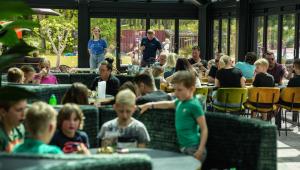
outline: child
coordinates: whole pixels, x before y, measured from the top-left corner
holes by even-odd
[[[287,87],[300,87],[300,59],[295,59],[293,64],[294,76],[294,77],[289,80]]]
[[[253,83],[254,88],[255,87],[274,87],[274,80],[273,76],[268,73],[267,72],[269,65],[268,61],[266,59],[262,58],[260,59],[258,59],[254,64],[256,67],[255,71],[255,75]]]
[[[54,75],[48,73],[50,73],[50,61],[46,59],[42,60],[39,64],[39,66],[40,72],[35,76],[34,80],[36,81],[33,83],[38,84],[58,84],[57,79]]]
[[[74,103],[80,105],[88,105],[89,103],[88,99],[89,95],[89,89],[86,87],[87,86],[81,83],[77,82],[75,83],[73,83],[70,89],[68,89],[66,93],[64,95],[62,99],[62,104],[70,103]]]
[[[69,104],[65,104],[59,112],[57,120],[57,125],[58,129],[55,133],[50,143],[51,145],[55,145],[62,149],[64,153],[81,152],[82,150],[84,154],[90,154],[86,147],[89,147],[89,141],[88,137],[86,133],[77,129],[82,129],[83,125],[84,116],[78,105],[67,103]]]
[[[7,75],[7,81],[13,83],[18,83],[23,84],[24,82],[24,74],[22,70],[18,68],[14,67],[13,67],[9,69]]]
[[[22,123],[25,118],[25,114],[24,112],[27,105],[27,103],[26,99],[10,100],[6,98],[6,99],[1,98],[0,101],[0,151],[11,152],[14,146],[19,143],[23,141],[25,135],[25,131],[24,127]]]
[[[176,131],[181,152],[187,154],[192,155],[203,163],[206,153],[205,147],[208,135],[208,131],[204,114],[203,110],[199,101],[197,98],[193,97],[193,95],[195,88],[195,75],[188,71],[180,71],[175,74],[172,83],[174,84],[175,92],[177,99],[174,101],[164,101],[147,103],[140,106],[142,113],[151,108],[154,109],[167,109],[174,108],[176,109],[175,118],[175,123]],[[199,128],[200,127],[201,132],[199,135]]]
[[[113,106],[117,114],[117,118],[114,119],[107,122],[102,126],[100,131],[98,137],[102,139],[102,143],[101,144],[103,147],[117,144],[118,148],[141,147],[145,147],[146,143],[150,141],[150,138],[146,128],[143,123],[131,117],[134,112],[136,107],[135,103],[136,97],[132,91],[127,89],[121,91],[117,94],[115,103]]]
[[[63,152],[57,147],[48,145],[48,144],[54,133],[56,128],[56,120],[57,112],[49,105],[43,102],[35,102],[37,103],[33,103],[31,107],[26,111],[26,115],[25,124],[28,135],[26,139],[25,138],[24,143],[18,145],[14,148],[13,152],[16,153],[22,153],[45,154],[60,154]]]
[[[36,72],[32,66],[25,65],[21,67],[21,69],[24,73],[24,84],[31,84],[33,82]]]

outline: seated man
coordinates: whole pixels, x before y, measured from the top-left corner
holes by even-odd
[[[221,57],[223,54],[221,53],[217,53],[215,57],[215,65],[212,66],[208,74],[208,82],[211,83],[215,83],[216,74],[218,70],[219,61]]]
[[[142,96],[138,98],[137,97],[136,103],[139,104],[143,104],[149,102],[159,101],[166,100],[172,100],[172,97],[166,93],[160,90],[157,90],[155,86],[154,80],[151,74],[145,72],[145,73],[140,74],[135,77],[135,82],[137,85]]]
[[[116,97],[116,101],[113,106],[117,114],[117,118],[104,123],[97,137],[102,139],[101,145],[103,147],[115,145],[119,148],[145,147],[146,143],[150,141],[150,137],[144,124],[136,119],[132,118],[132,114],[134,113],[136,107],[135,103],[136,97],[132,91],[128,89],[126,89],[119,92]]]

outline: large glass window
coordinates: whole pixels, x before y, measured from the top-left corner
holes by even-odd
[[[145,35],[146,25],[146,20],[144,19],[121,19],[121,56],[121,64],[139,64],[139,62],[141,58],[141,54],[139,53],[141,40],[146,34]]]
[[[256,51],[258,56],[262,56],[264,51],[263,46],[263,33],[264,21],[264,17],[262,16],[258,17],[256,17],[254,22],[255,22],[254,26],[255,26],[254,30],[255,30],[254,32],[255,36],[253,36],[257,39],[255,39]]]
[[[219,20],[214,20],[213,25],[213,52],[215,53],[219,52],[218,46],[219,42]]]
[[[222,53],[227,54],[228,54],[227,44],[228,36],[228,19],[222,19],[222,38],[221,43],[222,41],[221,48]]]
[[[295,32],[295,16],[294,14],[290,14],[288,15],[283,15],[283,20],[282,45],[282,63],[286,63],[284,62],[288,59],[294,59],[294,50]]]
[[[277,57],[277,52],[278,36],[278,16],[276,15],[271,15],[273,16],[269,16],[268,18],[267,41],[267,50],[273,52],[276,59]]]
[[[179,55],[188,57],[187,56],[191,55],[193,46],[198,45],[198,20],[180,20],[179,23]]]
[[[230,36],[230,56],[235,57],[236,57],[237,45],[238,30],[237,27],[238,29],[237,24],[237,20],[234,18],[233,17],[230,21],[230,31],[231,29]]]
[[[174,48],[175,32],[175,20],[157,19],[152,19],[150,20],[151,30],[152,28],[155,32],[155,35],[162,44],[163,50],[167,51],[168,52],[174,52]]]

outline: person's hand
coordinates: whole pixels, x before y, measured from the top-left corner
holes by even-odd
[[[88,150],[86,146],[82,143],[81,142],[79,146],[78,144],[77,150],[79,150],[77,152],[78,154],[91,155],[90,151]]]
[[[46,69],[44,68],[40,71],[39,75],[40,73],[41,77],[47,76],[48,73]]]
[[[194,154],[194,156],[197,160],[201,160],[202,159],[203,151],[198,149]]]
[[[140,108],[140,114],[142,114],[146,111],[151,107],[151,103],[147,103],[145,104],[137,106]]]

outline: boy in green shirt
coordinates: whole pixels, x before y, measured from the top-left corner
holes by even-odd
[[[27,105],[27,103],[26,99],[12,99],[12,97],[8,96],[5,97],[7,98],[1,97],[0,102],[0,152],[4,151],[5,152],[12,152],[13,149],[15,145],[23,141],[25,133],[25,131],[24,127],[22,123],[25,117],[25,113],[24,112]],[[4,96],[2,92],[1,96]]]
[[[31,107],[27,110],[26,114],[25,125],[27,131],[29,135],[25,140],[23,144],[19,144],[14,148],[13,153],[23,153],[44,154],[62,154],[62,152],[59,148],[55,146],[47,145],[50,141],[56,129],[56,123],[57,111],[55,110],[49,105],[43,102],[35,102],[37,103],[33,103]]]
[[[180,71],[175,74],[172,83],[174,84],[175,94],[177,98],[175,101],[167,101],[151,102],[140,106],[142,113],[151,108],[154,109],[168,109],[175,108],[176,111],[175,116],[175,124],[178,141],[180,148],[181,152],[187,154],[192,155],[202,163],[205,159],[206,153],[205,147],[208,135],[208,131],[204,114],[202,107],[198,99],[193,96],[195,89],[195,76],[191,73],[187,71]],[[199,134],[199,126],[201,132]]]

